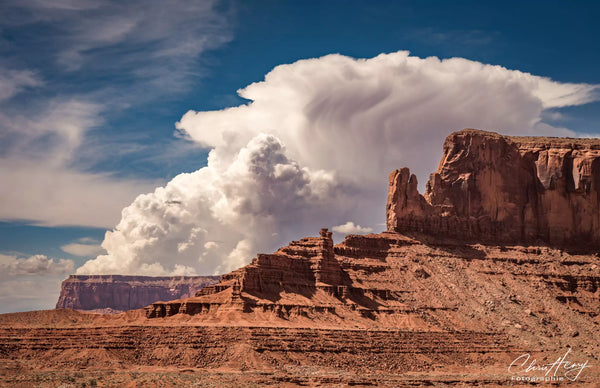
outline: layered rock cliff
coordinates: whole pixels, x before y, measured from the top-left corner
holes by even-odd
[[[63,281],[59,298],[55,308],[68,308],[82,310],[101,310],[117,312],[140,308],[161,300],[165,301],[193,296],[197,291],[206,286],[217,283],[221,277],[217,276],[186,276],[164,277],[109,275],[72,275]]]
[[[421,232],[436,236],[452,237],[473,242],[543,244],[587,250],[599,248],[600,242],[600,139],[518,137],[502,136],[495,133],[467,129],[448,135],[443,148],[443,156],[436,172],[431,175],[424,195],[418,194],[416,177],[405,167],[390,174],[387,208],[387,227],[389,231],[406,232]]]

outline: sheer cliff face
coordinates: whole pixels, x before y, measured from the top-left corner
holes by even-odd
[[[405,168],[391,172],[387,208],[387,226],[389,231],[416,232],[483,242],[508,243],[532,243],[539,242],[551,245],[584,248],[597,248],[600,244],[600,139],[580,139],[501,136],[495,133],[467,129],[452,134],[445,140],[443,157],[436,172],[430,176],[424,197],[417,192],[417,179]]]
[[[88,310],[123,311],[140,308],[160,300],[169,300],[193,296],[199,289],[216,283],[220,280],[220,276],[192,276],[158,277],[136,276],[106,275],[72,275],[62,283],[61,293],[56,308],[69,308],[81,310]]]

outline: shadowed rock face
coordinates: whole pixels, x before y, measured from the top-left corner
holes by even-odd
[[[101,310],[117,312],[140,308],[161,300],[169,300],[193,296],[201,288],[219,282],[220,276],[186,276],[164,277],[109,275],[72,275],[62,283],[61,292],[56,308],[69,308],[81,310]]]
[[[448,236],[469,241],[503,243],[534,243],[581,249],[597,249],[600,245],[600,139],[580,139],[501,136],[495,133],[467,129],[452,134],[445,140],[443,156],[436,172],[431,175],[424,195],[418,194],[416,177],[405,168],[390,173],[387,209],[387,227],[389,231],[406,232],[421,232],[436,236]]]

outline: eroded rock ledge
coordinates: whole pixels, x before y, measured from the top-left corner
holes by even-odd
[[[420,232],[431,235],[452,237],[468,241],[515,244],[533,243],[590,250],[600,247],[600,139],[586,139],[527,137],[512,137],[471,129],[465,129],[448,136],[443,146],[443,156],[436,172],[431,175],[424,195],[418,194],[416,177],[406,167],[390,173],[388,199],[386,211],[388,231],[405,232]]]

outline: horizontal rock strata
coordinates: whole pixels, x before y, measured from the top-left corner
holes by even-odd
[[[120,364],[156,366],[220,367],[229,363],[244,362],[239,356],[244,356],[247,363],[252,357],[258,363],[274,366],[296,356],[299,361],[308,359],[311,365],[338,365],[346,367],[359,368],[364,371],[384,368],[389,371],[400,371],[417,370],[434,363],[457,359],[468,360],[479,357],[484,353],[492,355],[513,350],[507,343],[507,338],[489,333],[466,332],[462,333],[415,333],[399,331],[369,331],[367,335],[361,330],[312,329],[306,328],[232,327],[167,327],[153,326],[145,327],[55,328],[21,329],[0,327],[0,354],[10,354],[23,360],[32,359],[42,359],[45,367],[59,368],[104,367],[116,366]],[[421,359],[415,359],[414,354],[421,354]],[[386,365],[377,365],[384,360]],[[236,348],[234,344],[244,344]]]

